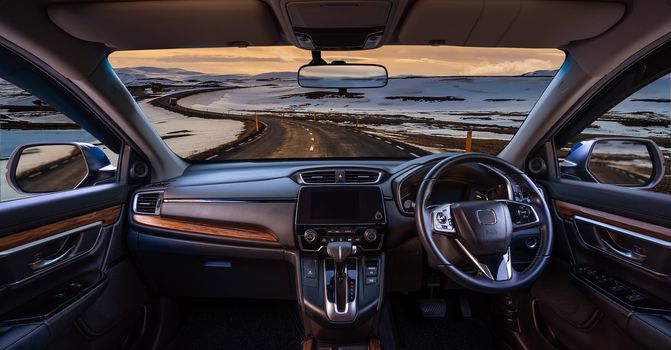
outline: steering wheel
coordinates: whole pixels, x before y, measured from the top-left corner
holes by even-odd
[[[542,272],[549,260],[552,248],[553,236],[552,222],[549,210],[544,198],[535,184],[520,170],[513,165],[497,157],[479,153],[467,153],[446,158],[435,165],[425,177],[417,193],[416,220],[419,237],[427,253],[438,262],[439,269],[450,278],[464,287],[486,293],[501,293],[523,288],[535,280]],[[466,201],[436,205],[429,205],[428,200],[436,182],[445,171],[455,166],[468,163],[477,163],[486,166],[507,178],[510,194],[508,200],[488,200]],[[510,248],[512,238],[523,232],[528,233],[530,228],[538,228],[539,233],[536,255],[528,266],[521,273],[513,269]],[[449,237],[456,244],[450,245],[459,247],[477,269],[477,275],[466,273],[446,259],[436,243],[437,235]],[[517,195],[524,186],[527,190],[528,197]]]

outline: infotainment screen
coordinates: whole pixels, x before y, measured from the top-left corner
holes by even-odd
[[[303,225],[358,225],[384,223],[384,212],[382,196],[379,188],[367,186],[346,187],[342,186],[325,186],[323,187],[304,187],[300,192],[297,208],[296,224]]]

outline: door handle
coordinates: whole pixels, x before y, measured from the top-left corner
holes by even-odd
[[[601,242],[608,251],[626,259],[635,261],[640,263],[644,262],[648,255],[643,254],[620,247],[617,243],[613,242],[609,242],[609,239],[606,239],[600,235],[598,235]],[[610,233],[605,234],[610,238]]]
[[[57,254],[56,256],[48,258],[40,259],[36,261],[30,263],[29,265],[32,270],[36,270],[45,268],[66,259],[69,255],[75,248],[75,245],[73,245],[68,248]]]

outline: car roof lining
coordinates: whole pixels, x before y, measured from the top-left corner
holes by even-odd
[[[47,9],[49,18],[62,29],[74,37],[83,40],[102,43],[113,49],[122,50],[204,47],[245,46],[249,45],[260,46],[273,45],[278,43],[280,33],[271,9],[263,1],[245,0],[211,1],[207,0],[174,1],[153,1],[64,3],[50,5]]]
[[[380,17],[366,15],[365,9],[378,8],[388,2],[390,11],[384,32],[383,44],[418,45],[437,44],[482,47],[559,48],[572,42],[599,36],[618,23],[625,14],[626,6],[620,2],[557,0],[419,0],[412,2],[405,0],[341,0],[331,1],[301,0],[231,0],[223,1],[201,0],[156,0],[152,1],[80,2],[61,2],[49,4],[46,11],[52,22],[72,36],[82,40],[104,44],[114,50],[193,48],[206,47],[291,45],[298,44],[291,24],[300,14],[297,9],[304,9],[302,23],[326,23],[324,29],[339,29],[342,25],[342,15],[359,8],[363,12],[358,16],[353,12],[349,16],[357,19],[357,26],[366,27],[366,17],[372,21],[370,27],[379,27]],[[353,5],[346,10],[336,11],[334,5]]]

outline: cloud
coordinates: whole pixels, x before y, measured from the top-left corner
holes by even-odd
[[[514,61],[492,62],[485,62],[487,63],[468,66],[463,68],[463,75],[517,75],[538,70],[549,70],[559,68],[552,61],[537,59],[523,59],[525,60]]]
[[[344,60],[350,63],[374,63],[386,66],[391,76],[400,75],[517,75],[536,70],[558,69],[566,57],[562,51],[554,49],[530,49],[478,48],[439,46],[403,46],[389,45],[375,50],[323,52],[324,59],[328,61],[337,60]],[[110,62],[114,68],[141,66],[153,66],[162,68],[177,67],[188,70],[214,74],[257,74],[269,72],[294,71],[311,60],[311,52],[291,46],[273,46],[268,47],[153,50],[116,52],[110,55]]]

